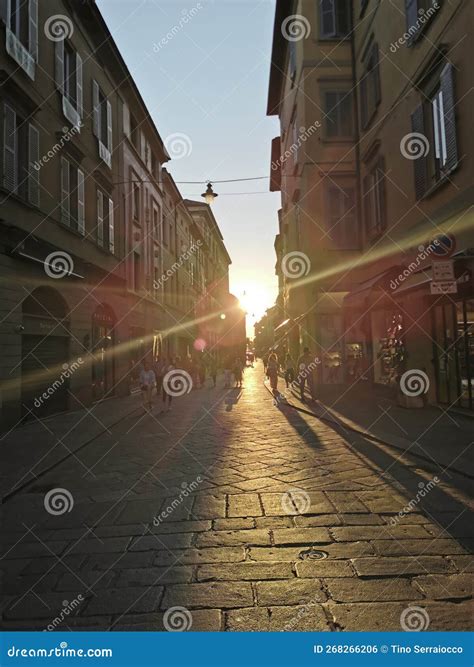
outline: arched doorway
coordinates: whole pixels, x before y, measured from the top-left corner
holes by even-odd
[[[105,397],[109,397],[113,395],[115,386],[115,360],[114,356],[115,334],[114,330],[116,319],[113,310],[106,304],[100,304],[93,313],[92,318],[92,346],[93,362],[92,369],[93,397],[95,401]]]
[[[38,287],[23,301],[22,308],[23,327],[22,338],[21,391],[22,414],[26,420],[35,416],[43,417],[66,410],[68,406],[68,380],[63,371],[68,359],[69,347],[68,312],[67,305],[62,296],[54,289],[47,287]]]

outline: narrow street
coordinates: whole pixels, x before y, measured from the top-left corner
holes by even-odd
[[[209,386],[173,400],[171,413],[159,414],[160,402],[151,414],[135,413],[10,498],[5,505],[2,605],[6,628],[43,629],[53,624],[56,629],[171,630],[404,630],[404,624],[422,624],[426,630],[468,629],[471,617],[469,604],[472,561],[469,556],[467,479],[381,444],[377,444],[281,403],[277,406],[264,383],[261,361],[245,371],[243,389],[224,390],[221,376],[215,389]],[[65,490],[70,511],[62,511],[52,499],[48,512],[46,497],[52,489]]]

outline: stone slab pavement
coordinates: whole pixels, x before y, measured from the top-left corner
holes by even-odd
[[[10,498],[3,506],[1,607],[4,629],[104,630],[269,630],[306,631],[427,629],[432,630],[467,630],[471,627],[472,533],[466,478],[437,464],[371,441],[275,401],[264,386],[262,365],[246,370],[243,389],[204,388],[173,400],[170,413],[134,411]],[[117,417],[118,406],[111,400],[109,410]]]

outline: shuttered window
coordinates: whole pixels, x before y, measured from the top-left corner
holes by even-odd
[[[342,38],[347,36],[350,30],[350,9],[348,0],[318,0],[319,8],[320,37],[324,39],[337,38]]]
[[[428,191],[447,176],[458,164],[458,151],[457,146],[453,67],[449,62],[440,72],[434,86],[424,92],[424,99],[414,111],[411,116],[412,131],[426,137],[426,145],[430,147],[430,151],[421,151],[418,157],[413,161],[414,169],[414,180],[415,192],[417,199],[421,199]]]
[[[61,222],[81,234],[85,234],[85,180],[83,171],[65,157],[61,157]]]
[[[358,247],[358,234],[356,217],[355,188],[344,183],[335,183],[330,184],[327,189],[327,228],[329,237],[337,248],[346,249],[354,249]]]
[[[114,204],[112,199],[108,197],[108,195],[97,188],[97,201],[96,240],[98,245],[103,248],[114,254],[115,252],[115,235],[114,212]]]
[[[68,40],[55,41],[55,77],[56,85],[63,97],[62,109],[65,116],[73,126],[79,127],[83,112],[83,68],[82,59],[72,46]]]
[[[33,81],[35,77],[35,64],[38,59],[38,0],[1,0],[2,9],[1,14],[6,24],[6,48],[7,52],[27,74]]]
[[[379,51],[377,43],[373,43],[368,50],[364,65],[364,72],[360,84],[361,115],[362,127],[366,128],[370,122],[381,100],[381,90],[379,66]]]
[[[22,116],[18,114],[13,107],[3,104],[3,185],[5,189],[13,193],[35,206],[40,206],[40,135],[38,129]]]
[[[439,11],[442,0],[405,0],[406,27],[409,38],[406,44],[409,46],[415,43],[421,36],[425,28]]]
[[[112,107],[110,102],[104,94],[97,82],[93,79],[92,84],[93,114],[93,131],[98,140],[99,146],[99,155],[104,162],[111,168],[111,155],[113,147],[113,130]]]
[[[385,170],[383,157],[379,159],[365,177],[363,181],[363,205],[365,220],[365,228],[368,239],[372,239],[382,233],[386,227],[385,185]]]
[[[324,96],[325,130],[326,137],[331,138],[352,138],[353,134],[353,119],[352,96],[351,91],[325,91]]]

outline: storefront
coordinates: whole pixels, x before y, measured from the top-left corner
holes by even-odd
[[[92,374],[93,400],[98,400],[105,397],[109,397],[114,394],[115,382],[115,354],[114,356],[115,334],[114,330],[115,322],[115,316],[111,308],[105,304],[101,304],[95,310],[92,317],[92,353],[93,357]]]

